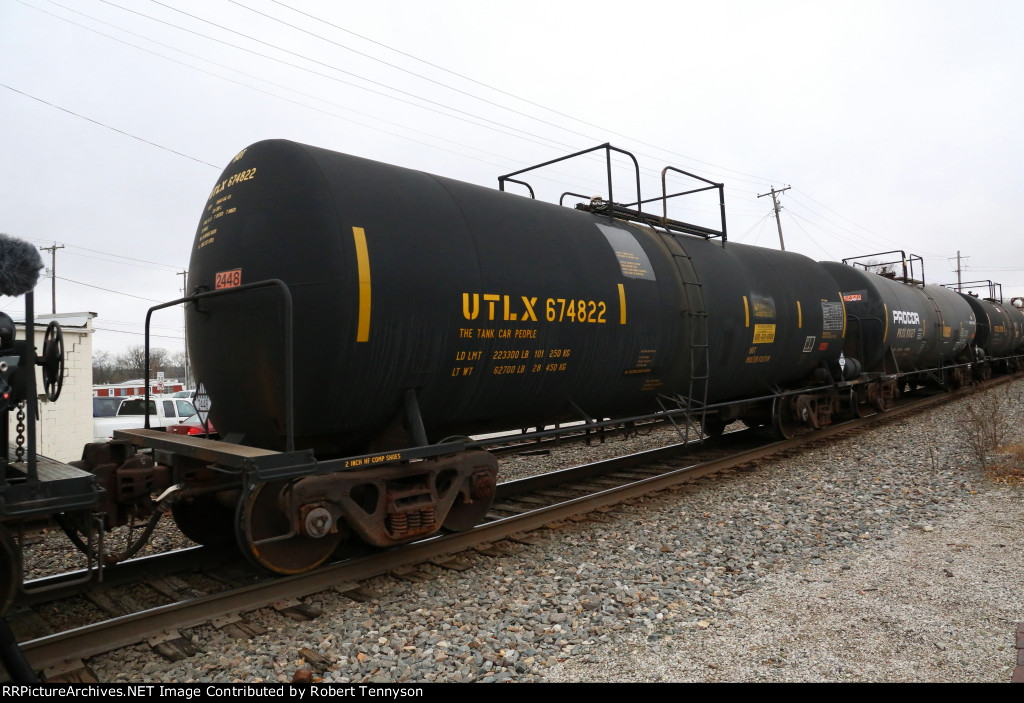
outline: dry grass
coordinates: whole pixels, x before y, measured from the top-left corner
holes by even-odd
[[[1009,429],[1005,417],[1004,407],[1006,399],[1006,393],[993,392],[979,399],[972,399],[967,402],[963,414],[963,421],[958,430],[958,437],[982,469],[988,470],[991,456],[995,449],[1002,445]]]
[[[1024,445],[1017,441],[1018,434],[1010,419],[1012,408],[1020,406],[1024,400],[1019,388],[1004,386],[967,401],[963,415],[963,421],[958,430],[958,437],[979,465],[996,483],[1024,483]]]
[[[1004,443],[992,452],[992,456],[988,464],[986,471],[994,482],[1010,484],[1024,484],[1024,444],[1018,443]]]

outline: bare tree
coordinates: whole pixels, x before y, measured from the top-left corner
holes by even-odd
[[[124,354],[117,357],[118,365],[128,378],[124,380],[142,378],[148,374],[145,362],[145,348],[141,346],[134,346],[127,349]],[[155,378],[157,372],[164,370],[168,357],[168,352],[161,348],[150,348],[148,375]]]
[[[164,370],[167,376],[184,380],[186,371],[185,368],[186,355],[183,349],[168,354]]]
[[[98,384],[106,384],[115,383],[120,381],[120,370],[118,360],[113,357],[109,352],[104,351],[100,351],[93,354],[92,366],[93,372],[93,383]]]

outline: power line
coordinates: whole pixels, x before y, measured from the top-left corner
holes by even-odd
[[[470,123],[503,132],[496,127],[507,129],[566,148],[571,148],[569,145],[477,115],[454,108],[441,102],[422,97],[379,81],[363,77],[346,70],[237,31],[176,8],[158,3],[169,9],[204,23],[263,45],[365,82],[455,113],[454,115],[437,109],[427,107],[384,93],[297,65],[202,33],[116,4],[110,0],[99,0],[105,4],[196,36],[211,41],[304,71],[394,100],[446,116],[469,121],[457,115],[464,115],[495,126],[473,122]]]
[[[103,318],[103,323],[123,325],[138,327],[145,327],[145,322],[134,322],[110,319],[108,318]],[[150,328],[157,328],[173,330],[180,330],[182,329],[181,325],[160,325],[162,324],[151,323]]]
[[[684,155],[628,136],[615,131],[559,111],[549,107],[514,94],[426,60],[360,34],[336,24],[327,21],[321,18],[293,7],[277,0],[270,0],[276,4],[329,26],[406,57],[480,86],[579,123],[622,138],[628,139],[644,146],[650,147],[671,155],[718,169],[750,177],[761,183],[773,180],[746,173]],[[382,61],[357,50],[359,54],[376,61]],[[228,0],[234,4],[245,7],[235,0]],[[454,90],[459,90],[450,86],[444,86]],[[504,106],[499,106],[505,109],[511,109]],[[357,51],[347,47],[343,47],[353,51]],[[406,69],[399,68],[398,70],[406,71]],[[390,66],[393,64],[382,62]]]
[[[141,264],[149,264],[153,267],[162,267],[177,270],[177,266],[131,257],[116,253],[93,249],[74,244],[66,244],[67,248],[72,249],[79,249],[99,254],[110,257],[116,257],[131,262],[137,262]],[[30,235],[19,235],[22,239],[37,243],[53,241],[47,238],[34,237]],[[69,251],[68,254],[74,256],[102,261],[111,261],[108,259],[103,259],[96,257],[90,257],[82,254],[78,254],[73,251]],[[111,263],[124,263],[112,261]]]
[[[803,197],[820,207],[852,225],[861,231],[856,232],[841,224],[833,221],[805,205],[809,211],[826,222],[860,239],[865,239],[884,247],[892,245],[892,239],[888,239],[838,213],[801,190],[794,188],[792,195],[796,197]],[[946,255],[931,252],[917,251],[922,255],[939,258]]]
[[[220,168],[214,165],[170,148],[151,141],[91,118],[85,116],[63,107],[49,102],[38,97],[24,92],[6,84],[0,83],[0,86],[31,99],[61,111],[92,123],[130,138],[197,162],[220,170]]]
[[[262,89],[172,58],[105,33],[71,20],[30,5],[25,6],[54,18],[137,50],[209,76],[297,106],[398,138],[500,168],[506,165],[487,161],[474,156],[435,145],[384,129],[377,125],[351,119]],[[292,88],[231,67],[224,66],[229,70],[249,78],[320,101],[337,108],[403,129],[434,138],[447,143],[464,146],[464,142],[449,139],[357,110]],[[58,7],[96,22],[198,60],[220,66],[221,64],[99,19],[54,2]],[[324,74],[297,66],[287,62],[281,62],[288,66],[308,71],[319,77],[338,80]],[[508,157],[478,149],[476,151],[508,161]],[[454,117],[438,110],[429,110],[445,117]],[[255,52],[257,56],[273,60],[277,59]],[[515,138],[519,136],[497,130],[502,134]],[[401,101],[423,109],[430,109],[405,101]],[[341,80],[344,85],[361,88]],[[471,124],[484,127],[473,122],[466,120]]]
[[[30,5],[25,6],[54,18],[124,45],[212,77],[322,114],[402,139],[467,158],[495,167],[504,168],[514,158],[472,147],[474,151],[500,159],[507,163],[501,164],[489,161],[458,151],[432,144],[381,128],[378,124],[370,124],[342,116],[332,112],[282,96],[172,58],[71,20]],[[54,1],[48,0],[53,4],[67,11],[116,30],[201,61],[210,63],[272,86],[323,102],[334,107],[406,130],[448,143],[464,146],[464,140],[457,141],[445,138],[439,135],[378,117],[295,89],[237,69],[178,48],[78,11]],[[533,135],[537,139],[528,139],[522,134],[530,134],[512,127],[507,128],[521,132],[516,134],[437,110],[368,89],[323,73],[285,61],[181,27],[117,5],[113,3],[106,2],[114,7],[133,13],[142,17],[201,37],[269,60],[362,90],[367,90],[372,93],[438,114],[443,117],[460,119],[472,125],[492,130],[509,137],[522,139],[546,148],[553,144],[561,148],[569,148],[567,144],[557,142],[539,135]],[[567,183],[538,173],[537,179],[563,184]],[[569,187],[579,187],[580,183],[577,178]],[[652,174],[657,172],[648,168],[642,168]],[[482,119],[468,113],[462,112],[467,116]],[[272,44],[268,44],[275,48],[281,48]]]
[[[569,145],[557,141],[543,136],[532,133],[507,125],[502,125],[499,123],[492,120],[488,120],[477,115],[473,115],[464,111],[457,110],[455,111],[468,117],[492,123],[490,125],[486,124],[481,124],[459,116],[459,114],[452,114],[407,101],[390,95],[385,94],[369,89],[364,86],[360,86],[317,71],[304,67],[273,57],[252,50],[247,48],[218,39],[172,23],[161,20],[131,9],[123,7],[107,0],[100,0],[105,3],[120,10],[134,14],[157,23],[159,23],[187,33],[190,33],[212,42],[218,42],[226,46],[258,56],[293,68],[311,73],[314,75],[322,77],[339,82],[345,85],[359,89],[368,91],[386,98],[398,100],[404,103],[439,114],[444,117],[460,119],[476,126],[493,130],[499,133],[516,138],[524,139],[533,143],[544,146],[548,146],[547,142],[554,144],[562,148],[569,148]],[[376,130],[394,136],[412,141],[429,147],[434,148],[453,153],[464,158],[470,158],[494,166],[501,166],[501,164],[492,163],[467,154],[442,147],[417,140],[401,134],[397,134],[381,128],[377,125],[373,124],[368,124],[347,118],[342,117],[334,113],[299,102],[258,88],[226,77],[171,58],[157,53],[145,48],[126,42],[123,40],[104,33],[70,20],[64,17],[62,17],[33,6],[25,4],[22,0],[17,0],[20,2],[30,8],[50,16],[78,27],[97,34],[103,37],[131,47],[137,50],[146,52],[158,57],[172,62],[190,69],[198,71],[202,73],[227,82],[242,86],[242,87],[262,93],[271,97],[282,100],[297,105],[306,109],[314,110],[339,119],[344,119],[350,122],[367,128]],[[382,118],[378,118],[358,111],[343,105],[339,105],[323,99],[322,97],[310,95],[294,89],[289,86],[283,86],[260,77],[231,67],[226,67],[228,69],[240,74],[268,84],[280,88],[322,101],[350,112],[354,112],[356,114],[361,114],[379,122],[382,121],[402,129],[406,129],[415,132],[426,135],[434,139],[457,144],[461,146],[465,143],[462,141],[457,141],[446,139],[436,134],[426,132],[410,127],[386,120]],[[222,62],[215,62],[197,55],[190,53],[169,45],[144,36],[138,33],[126,29],[83,13],[61,4],[52,0],[48,0],[53,4],[65,10],[89,19],[93,21],[113,28],[126,33],[146,40],[169,49],[186,55],[199,60],[214,64],[218,66],[223,66]],[[239,33],[215,23],[205,20],[200,17],[186,13],[182,13],[188,16],[226,31],[233,32],[249,39],[259,42],[283,52],[290,53],[315,63],[322,63],[288,50],[269,42],[265,42],[257,38],[251,37],[247,35]],[[520,133],[518,134],[511,133],[495,127],[491,125],[499,125]],[[722,168],[727,171],[731,171],[735,173],[742,173],[723,167],[719,167],[708,162],[700,162],[716,168]],[[427,102],[432,102],[435,104],[440,104],[435,101],[431,101],[425,98],[408,93],[407,94],[418,99]],[[354,75],[349,72],[333,67],[328,64],[322,64],[324,65],[350,75]],[[509,158],[496,154],[489,154],[492,156],[502,159],[506,161],[510,160]],[[682,158],[694,161],[700,161],[680,154],[675,154]],[[376,84],[381,85],[397,92],[403,92],[381,83]],[[555,180],[539,174],[538,177],[544,180]],[[651,169],[644,167],[641,170],[647,171],[651,173],[656,173]],[[744,193],[729,186],[728,190],[740,193]],[[483,153],[488,153],[488,152],[475,148],[473,150]],[[182,12],[166,5],[162,5],[178,12]],[[642,155],[652,159],[656,158],[649,155],[641,154]],[[659,149],[662,151],[666,151],[666,153],[675,153],[667,150]],[[445,86],[457,91],[457,88],[451,88],[451,86]],[[576,187],[579,183],[574,183],[572,187]],[[497,105],[505,109],[510,109],[504,106]],[[374,82],[367,79],[361,79],[362,80],[366,80],[369,82]],[[637,140],[633,140],[639,143],[644,143]],[[338,28],[343,31],[347,31],[342,28]],[[581,121],[577,120],[585,124],[590,124]],[[329,26],[335,26],[328,23]],[[313,35],[319,38],[319,35]],[[576,132],[577,135],[582,133]],[[736,179],[740,181],[744,179]],[[544,142],[537,141],[538,139]],[[330,40],[324,39],[327,41],[332,41]],[[741,200],[746,198],[741,198]]]
[[[371,42],[391,51],[393,51],[412,59],[434,67],[447,72],[455,76],[482,86],[490,90],[493,90],[513,98],[546,110],[548,110],[553,113],[567,118],[572,119],[582,124],[585,124],[599,129],[603,129],[598,126],[588,122],[573,117],[564,113],[561,113],[556,110],[551,110],[551,109],[537,103],[534,103],[530,101],[515,95],[507,92],[500,89],[475,80],[467,76],[450,71],[449,70],[418,58],[410,54],[405,53],[386,45],[350,31],[338,25],[333,24],[309,14],[290,6],[275,0],[276,4],[298,13],[303,14],[338,30],[346,32],[355,36],[357,36],[366,41]],[[259,88],[237,81],[231,79],[224,76],[220,76],[218,75],[194,66],[189,66],[188,64],[180,62],[165,56],[162,56],[146,49],[129,44],[121,40],[102,33],[98,33],[102,36],[104,36],[116,41],[127,44],[129,46],[134,46],[137,50],[146,51],[154,55],[174,62],[192,69],[195,70],[200,71],[208,75],[210,75],[226,81],[234,83],[250,89],[259,91],[276,98],[283,100],[287,100],[302,107],[309,109],[317,110],[326,114],[331,115],[340,119],[348,119],[346,118],[342,118],[337,115],[332,115],[332,113],[307,105],[303,105],[303,104],[293,100],[289,100],[288,98],[261,90]],[[222,41],[197,32],[169,23],[158,20],[154,18],[149,16],[121,6],[111,2],[106,2],[106,4],[110,5],[123,11],[130,12],[148,19],[155,22],[160,22],[164,24],[178,29],[182,31],[189,32],[198,36],[203,37],[212,41],[218,41],[221,43],[239,50],[244,51],[266,58],[270,60],[277,61],[284,64],[301,70],[307,71],[311,70],[288,62],[282,62],[278,59],[262,54],[258,52],[254,52],[249,49]],[[452,86],[449,86],[429,78],[423,76],[419,76],[419,74],[412,73],[412,74],[424,80],[427,80],[436,84],[441,85],[452,90],[456,90],[457,91],[475,98],[477,97],[470,94],[466,92]],[[260,42],[266,45],[274,48],[281,51],[288,51],[279,46],[269,42],[265,42],[257,38],[235,32],[235,33],[245,37],[254,41]],[[281,86],[280,84],[276,84],[261,78],[252,74],[248,74],[240,71],[238,72],[244,75],[251,77],[255,79],[267,82],[268,84],[283,88],[285,89],[292,90],[286,86]],[[203,19],[194,15],[188,15],[198,20],[225,30],[226,31],[233,31],[223,26]],[[342,45],[335,42],[331,39],[323,37],[319,35],[311,33],[312,35],[335,44],[351,51],[357,51],[349,47],[345,47]],[[667,153],[671,153],[681,157],[688,160],[699,161],[690,157],[681,154],[677,154],[668,150],[663,150],[658,147],[654,147]],[[385,61],[381,62],[396,69],[409,73],[411,73],[405,69],[401,67],[394,64],[389,63]],[[504,109],[508,109],[517,114],[523,115],[532,119],[537,119],[525,114],[504,106],[500,106]],[[288,26],[295,27],[295,25],[292,25],[277,18],[270,17],[269,15],[264,15],[275,21],[280,22]],[[83,13],[78,13],[74,10],[58,3],[54,3],[66,10],[72,12],[76,12],[76,14],[81,14]],[[316,75],[325,77],[330,78],[333,80],[337,80],[339,79],[330,76],[326,76],[323,74],[315,71],[311,71]],[[732,169],[728,169],[724,167],[717,166],[708,162],[700,162],[716,168],[722,168],[729,171],[732,171]],[[234,3],[245,9],[252,12],[259,12],[236,2]],[[423,100],[428,102],[432,102],[424,98],[409,93],[407,94],[419,100]],[[539,121],[550,125],[560,129],[568,129],[542,120]],[[356,86],[352,84],[345,81],[341,81],[344,83],[360,89],[367,90],[364,86]],[[427,134],[433,138],[438,139],[444,139],[438,135],[422,132],[420,133]],[[377,61],[382,61],[379,59],[375,58],[363,53],[364,52],[356,52],[360,54],[366,56],[371,59]],[[175,11],[180,12],[180,10],[177,10],[163,3],[156,3]],[[532,134],[539,139],[544,139],[548,141],[554,141],[540,135]],[[313,60],[294,52],[288,52],[296,56],[299,56],[307,60]],[[408,127],[403,126],[396,123],[389,123],[394,125],[403,129],[413,129]],[[390,90],[396,90],[385,83],[378,83],[378,85],[382,85]],[[124,133],[127,135],[145,142],[150,143],[145,140],[135,136],[128,133]],[[456,115],[452,115],[447,113],[441,112],[441,114],[447,117],[457,117]],[[748,197],[741,197],[739,197],[740,201],[753,200]],[[476,158],[465,154],[460,154],[459,155],[465,158]],[[191,56],[206,61],[206,59],[202,59],[192,54],[188,54],[187,52],[181,52]],[[423,109],[430,109],[420,105],[415,105],[415,103],[407,103],[414,105]],[[169,47],[168,45],[162,44],[162,46],[167,46],[175,51],[182,51],[173,47]],[[329,64],[322,64],[330,67],[334,70],[341,70],[336,67],[329,66]],[[150,262],[155,265],[160,266],[169,266],[165,264],[158,264],[155,262]],[[434,145],[427,144],[426,146],[429,146],[433,148],[441,148]],[[403,135],[394,135],[403,138],[408,139],[410,138]],[[467,113],[463,113],[471,116],[478,119],[478,116]],[[65,21],[70,21],[63,18],[61,18],[55,15],[51,15]],[[77,114],[69,110],[64,110],[72,114],[78,116]],[[212,166],[217,169],[217,167],[202,161],[201,163]],[[372,125],[366,125],[362,125],[371,128],[377,128]],[[99,22],[102,21],[95,18],[89,18],[95,21]],[[498,104],[490,101],[484,101],[494,105]],[[638,143],[647,144],[638,140],[633,140]],[[492,155],[499,158],[504,158],[497,154]],[[136,36],[142,36],[131,32],[127,32]],[[184,155],[188,158],[199,161],[197,159]],[[84,26],[83,28],[88,29],[95,32],[96,31]],[[71,23],[81,27],[83,25],[78,25],[72,21]],[[482,127],[487,127],[487,125],[476,125]],[[497,130],[504,134],[509,134],[506,132],[502,132],[501,130]],[[398,99],[391,96],[385,96],[394,99]],[[352,121],[358,124],[363,124],[356,121]],[[389,134],[393,134],[393,133],[382,130]],[[97,123],[102,126],[106,126],[101,123]],[[573,132],[576,134],[583,134],[578,132]],[[744,192],[743,193],[744,196],[749,195]],[[470,121],[471,124],[477,124],[474,122]],[[148,39],[148,41],[154,41],[156,40]],[[522,130],[515,130],[521,132],[525,132]],[[733,171],[736,173],[741,173],[743,172]],[[123,29],[120,31],[129,31]],[[360,77],[358,77],[362,80],[366,80]],[[343,109],[348,109],[341,106],[337,107],[343,107]],[[618,134],[619,133],[611,132],[614,134]],[[419,141],[414,139],[411,141]],[[512,136],[519,136],[517,135],[509,135]],[[610,132],[612,130],[605,130]],[[752,177],[757,178],[756,175]],[[37,7],[32,9],[38,9]],[[182,14],[188,14],[187,12]],[[625,136],[624,134],[619,136]],[[422,141],[417,143],[423,143]],[[647,146],[653,146],[652,144]],[[452,153],[458,153],[457,151]],[[482,159],[476,159],[482,161]],[[749,173],[744,175],[750,175]],[[235,69],[229,69],[232,70],[237,70]],[[299,94],[308,95],[301,93]],[[444,140],[447,141],[452,141],[450,140]],[[82,15],[87,17],[87,15]],[[807,196],[809,199],[811,198]],[[826,221],[828,221],[826,217]],[[89,120],[92,121],[96,120]]]
[[[152,270],[156,270],[167,273],[167,269],[172,269],[177,268],[172,266],[163,264],[151,263],[131,263],[133,260],[128,257],[122,257],[130,260],[127,261],[119,261],[114,259],[75,253],[74,251],[69,251],[67,255],[93,260],[116,264],[119,266],[132,266]],[[115,254],[106,254],[109,256],[119,256]],[[75,245],[68,245],[74,249]]]
[[[468,97],[558,129],[566,131],[577,136],[592,139],[590,136],[577,131],[537,117],[487,99],[402,67],[357,50],[268,14],[242,4],[236,0],[227,0],[244,9],[329,43],[333,45],[412,76],[418,79],[429,82]],[[154,3],[176,11],[198,20],[207,22],[201,18],[182,11],[157,0],[152,0]],[[261,41],[215,24],[214,25],[253,40]],[[338,26],[328,23],[333,28]],[[512,97],[516,96],[506,93]]]
[[[799,220],[803,219],[805,219],[788,209],[786,211],[789,216],[793,218],[795,225],[803,232],[807,239],[817,246],[826,256],[830,261],[838,261],[839,259],[826,249],[813,237],[800,224]],[[806,220],[803,220],[807,223],[812,224]]]
[[[84,286],[119,295],[138,299],[159,304],[164,301],[151,299],[126,293],[109,289],[94,285],[61,277],[60,280],[62,280]]]
[[[478,127],[491,130],[509,137],[522,139],[549,148],[553,143],[563,149],[570,146],[536,135],[532,140],[520,134],[516,134],[485,124],[481,124],[468,118],[484,119],[468,113],[464,117],[406,100],[340,79],[336,77],[209,36],[114,4],[108,3],[117,8],[200,37],[271,61],[389,99],[449,118],[457,119]],[[443,151],[501,168],[503,164],[492,163],[467,154],[431,144],[383,129],[376,125],[357,121],[259,88],[168,57],[60,16],[29,5],[25,6],[100,36],[207,75],[283,101],[367,128]],[[446,142],[464,146],[464,142],[447,139],[435,134],[397,123],[329,101],[319,96],[314,96],[237,69],[225,66],[229,70],[252,79],[308,97],[319,100],[328,104],[359,115]],[[53,4],[75,14],[201,61],[219,66],[223,64],[177,48],[110,23],[49,0]],[[506,161],[511,159],[495,154],[490,154]],[[482,153],[488,152],[473,148]]]
[[[395,87],[383,82],[368,78],[330,64],[290,50],[279,45],[236,30],[156,0],[150,0],[158,5],[203,23],[315,64],[323,66],[337,72],[348,75],[370,84],[449,110],[454,114],[427,107],[390,95],[328,75],[246,48],[146,14],[117,4],[109,0],[100,0],[100,2],[160,24],[242,51],[353,87],[362,90],[439,114],[446,117],[460,119],[480,127],[490,129],[509,136],[517,137],[539,144],[538,139],[565,149],[573,149],[573,146],[549,137],[490,119]],[[471,95],[474,98],[498,107],[588,139],[600,142],[601,140],[584,134],[525,114],[508,107]],[[737,171],[705,162],[657,147],[615,132],[611,130],[602,130],[660,150],[688,160],[735,173],[742,173]],[[413,74],[422,79],[431,81],[449,89],[468,95],[465,91]],[[304,32],[308,31],[272,17],[267,17]],[[465,118],[469,117],[487,124],[481,124]],[[590,124],[576,118],[569,118],[584,124]],[[511,134],[502,130],[511,130],[519,134]],[[654,159],[655,157],[640,153],[644,157]],[[253,12],[259,12],[247,7],[238,5]],[[334,42],[314,34],[312,35],[327,41]],[[760,179],[759,182],[766,182],[768,179]]]
[[[730,241],[734,241],[738,243],[742,242],[755,228],[762,227],[768,218],[772,216],[770,212],[764,214],[757,220],[744,232],[734,237],[730,237]]]
[[[461,74],[434,63],[425,60],[406,52],[400,50],[378,41],[372,39],[366,36],[359,34],[337,24],[331,23],[312,14],[277,0],[272,0],[278,5],[286,9],[312,19],[336,30],[359,38],[364,41],[369,42],[373,44],[417,62],[445,72],[462,80],[468,81],[476,85],[478,85],[488,90],[491,90],[514,99],[547,111],[565,118],[573,120],[579,123],[615,134],[619,134],[600,126],[558,111],[527,99],[483,82],[474,79],[467,75]],[[475,99],[479,99],[493,105],[497,105],[499,104],[489,100],[483,99],[457,87],[450,85],[444,83],[408,70],[396,64],[374,57],[367,53],[358,50],[335,41],[329,37],[314,33],[301,28],[284,20],[256,10],[233,0],[231,0],[234,4],[247,11],[257,13],[274,21],[307,33],[324,41],[327,41],[346,50],[355,52],[371,60],[379,62],[392,68],[409,74],[430,82],[461,93]],[[260,89],[237,81],[233,81],[229,78],[211,73],[202,69],[182,63],[181,65],[184,65],[194,70],[198,70],[226,81],[232,82],[248,88],[252,90],[260,90]],[[124,11],[136,14],[156,22],[162,22],[162,20],[158,20],[145,14],[139,13],[111,2],[107,2],[106,4]],[[265,42],[255,37],[249,37],[248,35],[240,34],[254,41],[258,41],[282,51],[288,51],[280,46],[269,42]],[[211,22],[195,15],[189,15],[189,16],[206,23],[218,27],[227,31],[234,31],[227,28],[222,25]],[[667,153],[671,153],[687,160],[700,161],[688,156],[660,148],[653,145],[647,145],[658,149]],[[251,52],[251,50],[228,43],[221,42],[243,51],[248,51],[272,60],[278,60],[266,56],[257,52]],[[498,105],[503,108],[532,119],[540,119],[507,107],[507,106]],[[743,173],[738,171],[734,171],[726,167],[718,166],[709,162],[699,162],[715,168],[721,168],[736,173]],[[539,120],[543,123],[550,125],[560,129],[569,129],[543,120]],[[178,12],[182,12],[165,3],[157,3],[166,8]],[[182,31],[186,31],[191,32],[192,30],[185,29],[176,25],[164,22],[164,24],[180,29]],[[274,95],[265,91],[260,91],[282,100],[287,100],[289,99],[279,95]],[[308,105],[303,105],[295,101],[289,101],[309,109],[318,109]],[[216,41],[218,40],[203,34],[192,32],[194,34]],[[54,3],[68,11],[75,12],[74,10],[58,3]],[[456,153],[465,158],[475,158],[475,157],[457,152],[451,152]],[[287,62],[283,62],[285,65],[294,66],[303,70],[310,70],[305,68],[299,67]],[[266,80],[256,76],[239,72],[245,75],[250,76],[258,80]],[[444,139],[438,135],[429,135],[433,138],[438,139]],[[390,123],[400,127],[403,129],[412,129],[412,128],[401,126],[394,123]],[[389,89],[394,89],[385,83],[380,83]],[[412,96],[419,100],[423,100],[425,99],[418,96]],[[283,87],[278,84],[267,82],[274,86]],[[362,125],[366,127],[371,128],[376,128],[372,125]],[[546,138],[539,135],[533,135],[544,140]],[[820,217],[821,215],[817,213],[813,213],[813,209],[810,211],[816,216]],[[647,143],[638,140],[633,140],[645,145]],[[140,47],[139,47],[134,47],[143,51],[149,51]],[[300,53],[290,52],[297,56],[302,56]],[[403,138],[407,139],[409,138],[402,135],[394,135]],[[175,60],[168,57],[161,57],[167,60]],[[441,148],[434,145],[428,145],[433,148]],[[749,198],[741,197],[740,200],[744,201]],[[421,105],[417,105],[422,109],[427,109]],[[494,154],[492,155],[502,159],[499,155]],[[582,134],[582,133],[573,131],[574,134]],[[313,72],[317,75],[324,75],[320,73]],[[830,212],[836,212],[826,207]],[[112,37],[111,38],[117,41],[122,41]],[[176,51],[181,51],[172,47],[170,47]],[[304,56],[302,57],[308,60],[312,60]],[[94,18],[90,18],[96,21],[101,21]],[[809,199],[814,200],[809,196],[805,196]],[[449,117],[455,117],[452,115],[445,115]],[[826,218],[822,218],[827,221],[832,222]],[[340,70],[333,66],[334,70]],[[856,227],[861,227],[855,223],[854,223]],[[363,124],[355,121],[356,124]],[[385,131],[386,133],[393,134],[393,133]],[[331,115],[343,119],[336,115]],[[825,207],[819,203],[818,203],[821,207]],[[476,160],[483,161],[481,158]],[[486,125],[477,125],[482,127]],[[109,35],[101,35],[105,37]],[[142,35],[134,35],[138,37]],[[154,55],[160,56],[158,53]],[[358,88],[362,86],[354,86]],[[619,135],[624,137],[627,135]],[[419,140],[411,140],[415,142]],[[448,142],[452,140],[444,140]],[[483,163],[491,163],[485,161]],[[748,176],[752,174],[744,174]],[[757,176],[753,176],[752,177],[757,178]],[[836,214],[840,217],[843,216]],[[328,112],[327,114],[332,114]],[[847,220],[849,222],[853,221]]]
[[[125,334],[143,337],[145,336],[144,332],[136,332],[112,329],[97,327],[93,327],[93,331],[99,331],[113,333]],[[150,336],[165,339],[170,339],[178,341],[184,341],[183,337],[164,335],[150,333]]]

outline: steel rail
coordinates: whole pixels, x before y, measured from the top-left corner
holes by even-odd
[[[171,631],[203,624],[227,614],[253,611],[275,603],[331,589],[340,583],[361,581],[536,530],[548,524],[604,508],[730,468],[751,463],[844,434],[849,434],[954,400],[980,390],[986,390],[1018,377],[999,377],[980,388],[972,387],[926,397],[881,413],[841,423],[789,439],[677,469],[514,516],[493,520],[466,532],[437,536],[371,555],[327,565],[305,574],[269,579],[259,583],[142,611],[22,643],[21,648],[35,671],[64,666],[80,660],[134,644]],[[678,444],[596,463],[606,470],[653,463],[679,458],[686,445]],[[593,471],[593,464],[534,477],[542,482],[579,478],[578,471]],[[527,484],[531,479],[500,484],[502,496],[521,495],[538,487],[537,483]]]

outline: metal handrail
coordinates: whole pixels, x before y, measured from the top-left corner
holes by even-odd
[[[611,151],[627,155],[633,162],[635,171],[636,189],[636,199],[638,203],[641,199],[639,165],[635,157],[629,152],[606,143],[538,164],[498,177],[499,190],[505,191],[505,181],[514,182],[525,186],[529,189],[531,198],[536,199],[532,188],[525,182],[513,179],[512,177],[557,163],[588,154],[600,150],[605,150],[608,188],[608,201],[614,202],[611,166]]]
[[[198,293],[152,307],[147,312],[145,326],[145,401],[147,410],[144,427],[150,430],[150,415],[148,411],[150,398],[150,379],[149,375],[150,357],[150,323],[153,312],[180,304],[191,303],[213,297],[240,293],[262,288],[275,287],[281,292],[284,306],[285,329],[284,338],[285,405],[286,451],[290,452],[295,450],[294,433],[294,388],[293,337],[293,319],[292,296],[286,283],[279,279],[269,279],[263,281],[216,290]]]

